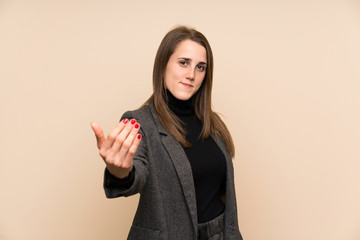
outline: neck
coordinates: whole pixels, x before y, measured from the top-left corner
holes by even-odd
[[[187,100],[180,100],[175,97],[169,90],[165,90],[167,91],[167,96],[168,100],[167,104],[171,111],[172,111],[177,115],[189,115],[194,114],[194,109],[192,105],[192,98],[191,98]]]

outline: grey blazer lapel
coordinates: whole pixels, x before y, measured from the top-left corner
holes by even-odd
[[[182,187],[182,190],[184,194],[190,213],[192,219],[195,233],[197,231],[197,211],[196,202],[195,189],[193,179],[191,166],[183,149],[180,143],[176,141],[172,135],[165,129],[158,118],[157,114],[153,105],[149,104],[149,108],[155,123],[158,128],[159,132],[162,136],[161,135],[161,140],[170,157],[176,171]]]

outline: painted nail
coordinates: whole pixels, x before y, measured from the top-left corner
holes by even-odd
[[[135,124],[135,128],[138,129],[139,128],[139,124],[137,124],[139,123]]]
[[[137,137],[139,139],[141,139],[141,134],[138,134]]]
[[[132,126],[136,121],[135,119],[132,119],[131,122]]]
[[[124,119],[123,122],[125,125],[128,121],[128,119]]]

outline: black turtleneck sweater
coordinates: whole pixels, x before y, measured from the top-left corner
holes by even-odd
[[[203,140],[199,137],[202,129],[202,123],[196,116],[190,100],[184,101],[176,99],[168,90],[168,105],[171,111],[182,121],[187,132],[186,138],[191,144],[191,148],[183,148],[191,165],[196,195],[197,207],[198,223],[203,223],[211,220],[223,213],[225,206],[221,199],[221,195],[225,193],[226,174],[226,160],[221,150],[210,136]],[[119,179],[114,176],[106,169],[105,172],[109,187],[114,187],[129,188],[134,180],[134,173],[135,169],[133,168],[128,177],[124,179]]]
[[[177,100],[168,90],[168,106],[183,123],[187,133],[186,138],[191,144],[191,148],[183,148],[191,165],[195,188],[197,204],[198,222],[201,223],[206,222],[220,215],[224,210],[225,206],[221,199],[221,195],[225,192],[226,170],[226,160],[221,150],[210,136],[205,139],[201,139],[200,135],[202,128],[202,123],[196,116],[191,103],[192,98],[186,101]]]

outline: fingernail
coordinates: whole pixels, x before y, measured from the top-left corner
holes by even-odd
[[[135,119],[132,119],[131,122],[132,126],[136,121]]]
[[[135,128],[138,129],[139,128],[139,124],[135,124]]]
[[[123,122],[125,125],[128,121],[128,119],[124,119]]]
[[[137,137],[139,139],[141,139],[141,134],[138,134]]]

